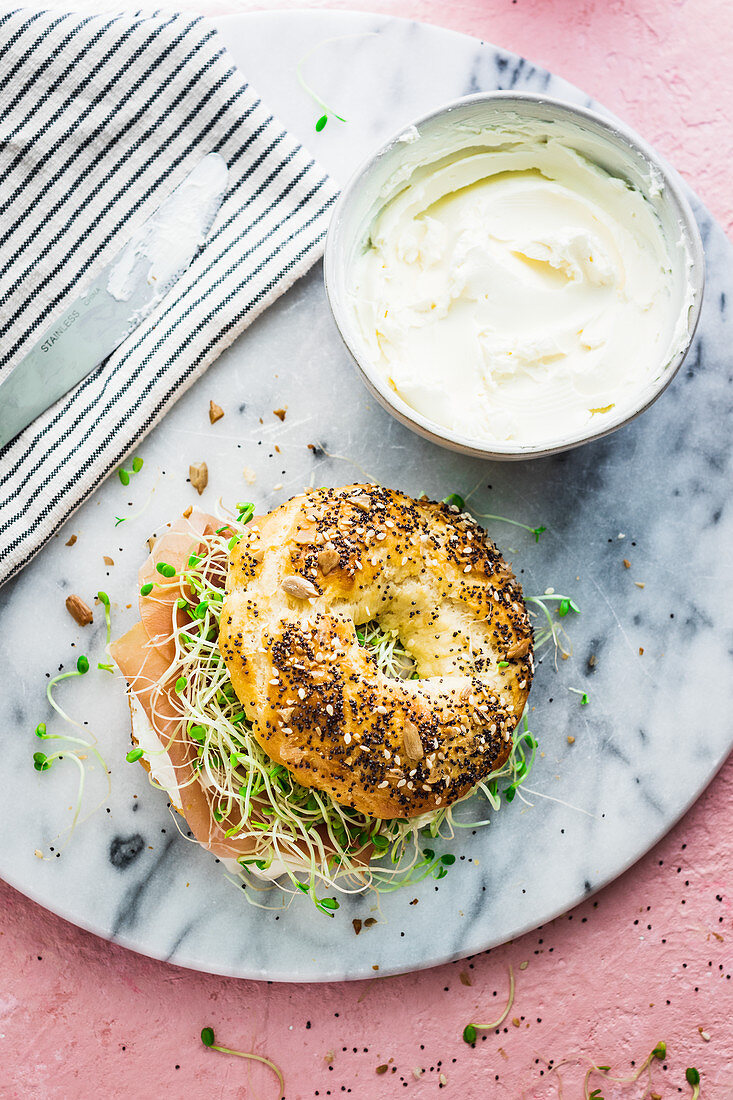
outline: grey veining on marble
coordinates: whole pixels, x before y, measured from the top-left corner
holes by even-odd
[[[713,776],[730,748],[733,704],[731,448],[733,249],[704,209],[695,204],[707,251],[707,299],[692,355],[663,398],[639,420],[606,439],[563,456],[519,464],[486,464],[439,449],[402,428],[366,394],[349,362],[328,313],[319,269],[300,282],[224,354],[139,448],[146,464],[127,489],[111,477],[17,580],[0,591],[3,668],[0,710],[5,795],[0,804],[0,873],[21,890],[70,920],[139,951],[199,969],[239,976],[297,981],[368,977],[422,967],[482,950],[546,921],[624,871],[674,823]],[[78,629],[63,609],[66,594],[109,591],[118,633],[133,622],[137,570],[149,533],[197,499],[185,479],[190,462],[207,461],[210,481],[201,503],[250,499],[267,509],[308,484],[340,484],[365,477],[438,497],[459,490],[475,509],[549,527],[539,544],[521,530],[494,521],[488,526],[530,593],[571,591],[583,613],[569,624],[574,655],[556,668],[549,653],[540,666],[531,698],[531,723],[543,749],[528,786],[542,794],[504,808],[486,829],[462,832],[449,846],[459,857],[448,878],[385,896],[378,909],[372,896],[344,900],[334,920],[319,915],[303,900],[282,913],[250,907],[208,855],[179,836],[162,795],[147,785],[140,768],[126,764],[128,722],[122,683],[101,671],[64,683],[58,697],[97,736],[112,773],[108,798],[99,772],[90,771],[90,795],[103,798],[101,806],[76,832],[58,858],[36,859],[69,821],[77,775],[70,764],[39,775],[30,764],[39,719],[57,728],[43,696],[46,675],[71,666],[80,651],[99,661],[105,634],[98,612],[93,627]],[[286,123],[342,181],[366,151],[405,122],[456,95],[496,87],[538,90],[589,104],[575,88],[509,54],[452,33],[381,17],[327,13],[234,16],[219,23],[237,62]],[[348,122],[313,133],[316,110],[296,82],[294,65],[309,49],[335,36],[310,58],[305,75]],[[374,914],[381,923],[355,939],[350,920]],[[207,414],[210,398],[224,406],[226,417],[211,427]],[[283,424],[271,411],[284,405],[288,414]],[[251,487],[243,476],[245,466],[257,472]],[[587,707],[569,687],[589,692]]]

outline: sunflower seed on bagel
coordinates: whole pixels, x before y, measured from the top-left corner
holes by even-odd
[[[413,817],[453,803],[508,758],[513,732],[522,714],[533,676],[532,633],[520,586],[484,530],[470,516],[442,503],[412,499],[401,492],[367,484],[305,491],[250,526],[231,552],[219,643],[235,689],[259,742],[271,758],[287,767],[301,784],[327,792],[334,800],[378,818]],[[416,664],[419,679],[399,680],[384,676],[356,636],[356,627],[376,619],[384,631],[395,631]],[[303,531],[314,532],[314,540],[303,540]]]

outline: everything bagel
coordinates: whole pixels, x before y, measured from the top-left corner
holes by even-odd
[[[219,642],[234,688],[261,747],[304,785],[326,791],[335,801],[381,819],[414,817],[453,803],[505,761],[530,688],[533,671],[532,632],[519,584],[482,528],[458,509],[373,485],[354,485],[336,489],[307,490],[251,525],[231,551]],[[384,630],[394,630],[415,662],[419,679],[403,680],[387,678],[357,639],[356,626],[376,620]]]

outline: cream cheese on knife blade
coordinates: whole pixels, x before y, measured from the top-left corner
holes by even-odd
[[[373,222],[368,246],[352,268],[352,293],[360,333],[370,359],[404,401],[431,421],[477,440],[534,444],[574,433],[632,406],[637,395],[662,372],[685,342],[687,309],[681,309],[670,255],[656,213],[643,195],[575,152],[556,125],[551,137],[539,123],[525,123],[518,129],[466,132],[464,145],[441,156],[439,150],[404,179],[395,178]],[[692,286],[682,290],[687,306],[692,300]]]

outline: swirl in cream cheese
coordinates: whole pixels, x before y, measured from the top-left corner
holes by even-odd
[[[353,301],[366,354],[406,403],[430,420],[472,439],[533,445],[581,433],[632,405],[640,392],[661,373],[685,342],[691,289],[684,290],[682,310],[664,234],[651,203],[641,194],[579,154],[561,137],[530,129],[466,136],[466,145],[420,165],[405,179],[395,179],[371,226],[369,244],[352,269]]]

